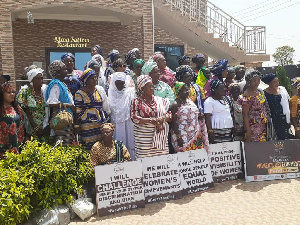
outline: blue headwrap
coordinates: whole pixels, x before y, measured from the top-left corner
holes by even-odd
[[[265,84],[269,84],[273,79],[277,77],[277,75],[275,74],[269,73],[271,74],[265,74],[262,78],[262,80]]]
[[[100,53],[101,57],[103,52],[101,47],[100,46],[100,45],[96,45],[92,47],[98,52],[99,55]]]
[[[65,61],[67,57],[71,57],[75,62],[75,56],[71,53],[66,53],[61,56],[61,61],[64,62]]]
[[[95,71],[89,68],[90,69],[85,70],[79,79],[80,79],[81,83],[82,82],[85,86],[87,82],[91,77],[96,76],[96,75]]]
[[[211,73],[212,73],[218,76],[219,77],[221,76],[223,71],[227,68],[228,60],[229,59],[224,59],[217,61],[211,69]]]

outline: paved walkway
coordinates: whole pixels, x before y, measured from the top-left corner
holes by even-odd
[[[107,224],[111,225],[118,224],[123,225],[128,224],[132,225],[136,224],[141,225],[156,225],[160,224],[167,225],[180,225],[207,224],[211,225],[216,224],[253,224],[257,225],[266,224],[270,224],[274,225],[279,224],[291,224],[300,225],[300,179],[288,179],[286,180],[281,180],[246,183],[240,180],[236,181],[230,181],[215,185],[215,188],[203,193],[198,193],[186,196],[181,199],[165,202],[147,204],[145,208],[127,211],[100,218],[95,216],[83,221],[78,220],[71,222],[71,225],[94,225]]]

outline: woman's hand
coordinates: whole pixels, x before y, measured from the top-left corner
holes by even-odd
[[[81,133],[81,130],[78,124],[78,127],[74,127],[74,131],[75,135],[76,135]]]

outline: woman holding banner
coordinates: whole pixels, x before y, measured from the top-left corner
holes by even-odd
[[[210,87],[211,97],[208,97],[204,103],[204,108],[205,120],[208,132],[209,142],[213,144],[213,143],[217,143],[228,142],[233,141],[233,121],[231,113],[231,102],[228,96],[225,95],[225,86],[223,82],[218,79],[214,79],[209,83]]]
[[[142,75],[137,78],[137,88],[140,95],[139,97],[134,99],[131,104],[131,118],[134,124],[134,133],[135,141],[136,159],[151,156],[159,155],[168,154],[169,151],[168,146],[168,141],[167,137],[168,135],[169,127],[167,122],[171,121],[172,117],[168,111],[169,107],[169,100],[154,95],[154,88],[151,77],[147,75]]]

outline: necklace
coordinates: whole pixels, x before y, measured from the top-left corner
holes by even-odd
[[[43,104],[44,101],[42,92],[41,91],[40,95],[36,95],[35,91],[33,87],[31,87],[31,91],[33,96],[35,100],[37,105],[39,105]]]

